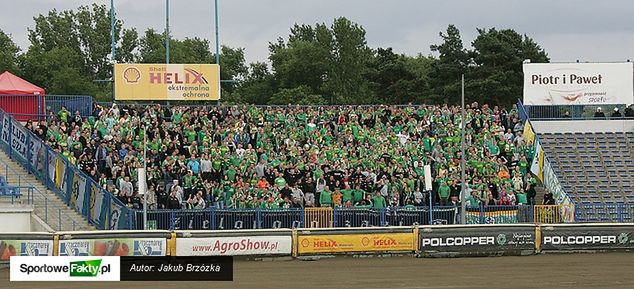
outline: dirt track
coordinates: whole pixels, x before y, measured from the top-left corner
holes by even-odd
[[[359,258],[345,257],[312,261],[285,261],[263,262],[235,261],[234,282],[162,282],[123,282],[115,284],[94,282],[61,283],[46,283],[34,282],[8,283],[8,270],[0,270],[0,288],[80,288],[84,289],[115,288],[143,288],[147,289],[172,288],[365,288],[551,288],[634,288],[634,253],[607,253],[601,254],[547,255],[520,257],[462,258],[448,259],[418,259],[410,257],[376,258]]]

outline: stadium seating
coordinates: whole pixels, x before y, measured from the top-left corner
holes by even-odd
[[[634,133],[557,133],[540,135],[540,139],[545,150],[551,161],[564,189],[577,203],[578,219],[583,220],[611,221],[632,217],[631,206],[634,202]]]

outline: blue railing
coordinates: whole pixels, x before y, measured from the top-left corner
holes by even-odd
[[[441,207],[432,207],[431,213],[428,207],[375,209],[367,208],[338,208],[322,212],[319,216],[320,220],[315,219],[314,213],[309,214],[302,208],[278,209],[224,209],[210,208],[202,210],[151,210],[147,212],[148,228],[155,229],[177,230],[181,229],[192,230],[256,229],[324,227],[324,220],[329,220],[325,227],[361,227],[425,225],[429,224],[442,225],[459,223],[460,217],[460,207]],[[472,208],[467,208],[466,218],[468,224],[494,224],[517,223],[531,223],[533,219],[533,206],[484,206]],[[143,229],[143,210],[130,210],[126,216],[120,216],[119,223],[125,223],[129,229]]]
[[[49,189],[62,199],[67,206],[75,210],[98,229],[123,229],[128,228],[116,222],[112,222],[113,218],[120,215],[127,215],[128,208],[101,187],[73,164],[69,164],[61,155],[41,140],[32,132],[27,129],[10,115],[0,109],[0,148],[7,153],[9,157],[20,164],[40,181]],[[60,218],[68,219],[74,228],[77,224],[68,216],[64,216],[62,208],[55,208]],[[45,203],[48,217],[48,199],[44,193],[34,194],[43,196],[39,204]],[[64,220],[60,220],[59,226],[64,225]],[[37,197],[34,203],[38,204]],[[65,229],[70,229],[68,224]]]

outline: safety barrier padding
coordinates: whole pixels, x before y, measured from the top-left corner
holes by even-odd
[[[96,231],[74,232],[58,232],[59,240],[57,254],[60,256],[164,256],[168,255],[168,242],[171,238],[171,231],[122,231]]]
[[[566,224],[546,225],[540,226],[541,236],[541,252],[568,251],[625,251],[634,250],[634,224],[630,223],[615,223],[609,224]]]
[[[535,254],[535,240],[536,226],[531,224],[517,224],[509,225],[497,224],[495,225],[468,225],[424,226],[419,227],[419,247],[418,255],[422,257],[438,257],[481,256],[524,255]]]
[[[9,260],[10,256],[54,256],[54,239],[55,235],[51,233],[33,233],[29,232],[23,233],[14,233],[10,232],[8,233],[0,233],[0,262],[5,262]]]
[[[298,229],[295,241],[295,245],[297,249],[297,255],[320,255],[358,253],[371,254],[405,252],[413,253],[416,249],[417,245],[417,236],[414,232],[414,227],[371,227],[367,228],[337,228],[309,229]]]

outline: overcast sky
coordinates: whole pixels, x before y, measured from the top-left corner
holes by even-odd
[[[469,46],[476,35],[476,28],[511,28],[534,39],[544,47],[554,62],[571,61],[622,61],[634,58],[634,0],[603,0],[599,1],[575,0],[457,0],[430,1],[417,0],[220,0],[220,42],[224,45],[246,48],[247,61],[266,60],[268,55],[268,43],[281,36],[286,38],[293,23],[331,23],[334,18],[344,16],[360,24],[366,29],[368,42],[371,47],[393,47],[397,52],[413,55],[419,53],[430,54],[429,44],[440,43],[438,33],[446,28],[448,24],[455,24],[460,29],[465,45]],[[110,0],[11,0],[11,7],[0,11],[0,29],[12,35],[13,40],[24,49],[28,46],[27,27],[34,27],[33,17],[53,9],[65,10],[92,3],[109,4]],[[178,38],[199,36],[213,41],[213,0],[171,0],[170,17],[172,35]],[[117,17],[123,20],[126,27],[136,27],[140,32],[151,26],[161,31],[165,25],[165,0],[115,0]]]

